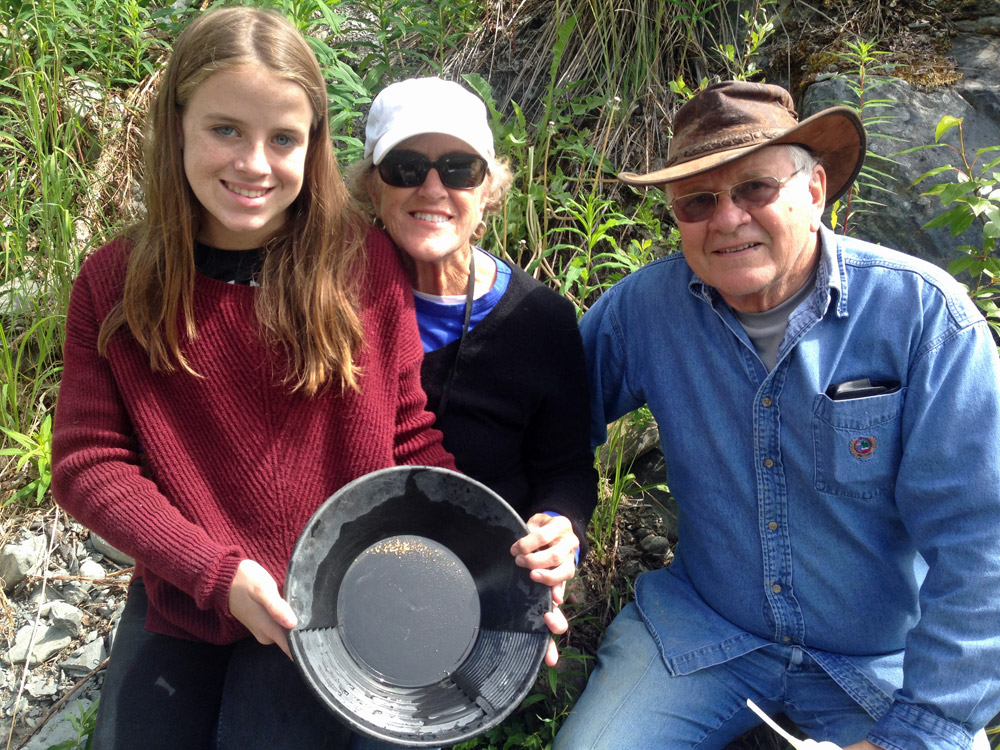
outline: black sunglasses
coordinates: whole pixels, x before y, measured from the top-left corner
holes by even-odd
[[[678,221],[693,223],[708,220],[713,216],[718,204],[718,196],[727,193],[736,206],[743,210],[763,207],[775,201],[780,190],[785,184],[802,170],[798,169],[787,177],[780,179],[772,177],[761,177],[741,182],[732,186],[726,190],[715,192],[697,192],[676,198],[669,207]]]
[[[421,153],[405,150],[391,150],[378,165],[379,176],[389,186],[404,188],[421,186],[432,168],[436,170],[443,185],[453,189],[469,189],[477,187],[482,184],[488,171],[486,160],[476,154],[458,153],[445,155],[433,162]]]

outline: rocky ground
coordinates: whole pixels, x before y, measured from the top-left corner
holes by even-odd
[[[97,697],[116,618],[123,606],[130,572],[128,561],[55,508],[30,513],[17,522],[4,525],[11,530],[0,542],[0,577],[4,582],[0,602],[3,608],[2,635],[0,642],[0,745],[10,749],[44,750],[78,736],[73,722]]]

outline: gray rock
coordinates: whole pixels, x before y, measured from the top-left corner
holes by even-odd
[[[994,37],[986,37],[976,34],[957,35],[952,46],[952,53],[956,61],[956,66],[964,78],[952,86],[956,92],[974,108],[976,112],[991,123],[1000,123],[1000,99],[996,71],[1000,65],[1000,42]],[[967,121],[963,126],[975,129],[975,137],[984,137],[978,129],[981,123]]]
[[[59,582],[58,591],[60,597],[67,602],[75,605],[87,600],[94,585],[86,581],[81,581],[73,580]]]
[[[55,586],[50,582],[45,586],[36,586],[31,592],[27,600],[28,605],[35,611],[46,604],[53,601],[63,601],[63,599]]]
[[[11,717],[16,712],[20,715],[24,715],[24,711],[28,710],[29,706],[26,694],[22,693],[19,700],[13,695],[4,708],[4,716]],[[4,729],[4,737],[9,729],[9,721]]]
[[[117,549],[111,545],[101,537],[92,531],[90,533],[90,541],[96,551],[117,563],[128,566],[136,564],[133,558]]]
[[[18,584],[30,575],[37,574],[41,569],[45,554],[45,539],[40,536],[33,536],[23,541],[15,543],[8,543],[0,554],[0,577],[3,581],[3,588],[5,592],[10,592]]]
[[[650,535],[643,538],[640,542],[640,547],[647,552],[654,554],[665,554],[671,550],[671,543],[667,537],[655,535]]]
[[[73,639],[71,635],[61,628],[42,624],[38,624],[34,642],[31,640],[34,623],[23,626],[16,632],[14,646],[3,656],[3,661],[10,665],[17,664],[23,664],[28,658],[28,667],[30,668],[49,659],[72,643]]]
[[[55,745],[77,740],[79,735],[73,721],[94,701],[87,698],[80,698],[71,702],[63,710],[45,724],[32,739],[23,746],[23,750],[48,750]]]
[[[1000,33],[1000,17],[994,16],[988,16],[970,20],[964,20],[956,22],[956,28],[964,32],[982,35],[994,35]]]
[[[121,615],[124,610],[126,602],[123,600],[117,607],[117,608],[111,616],[111,626],[108,633],[107,644],[107,649],[112,650],[117,633],[118,627],[120,623]]]
[[[76,607],[65,601],[53,601],[42,606],[41,613],[43,617],[47,617],[50,624],[61,628],[72,635],[77,636],[83,632],[83,623],[84,613]]]
[[[952,238],[947,228],[922,230],[923,225],[944,211],[938,197],[921,195],[934,184],[946,180],[945,174],[913,186],[914,181],[933,168],[951,163],[954,155],[949,149],[934,148],[900,156],[899,152],[916,146],[933,143],[937,123],[945,114],[973,120],[974,108],[953,90],[944,88],[928,92],[919,91],[904,81],[894,80],[873,91],[870,96],[896,101],[896,105],[876,111],[885,120],[869,128],[869,151],[884,158],[867,158],[866,167],[880,172],[881,189],[872,187],[873,182],[863,173],[856,183],[857,196],[881,205],[862,206],[852,197],[853,215],[850,220],[859,238],[906,252],[944,267],[957,255],[957,246],[978,242],[978,233],[975,226],[956,238]],[[853,95],[844,80],[834,78],[814,84],[807,90],[803,105],[804,115],[812,114],[837,102],[851,102]],[[999,130],[992,141],[1000,144]],[[842,224],[844,209],[842,205],[840,219]]]
[[[906,252],[944,267],[959,254],[957,248],[963,245],[981,246],[983,237],[977,223],[957,237],[952,237],[947,227],[923,231],[922,226],[946,210],[937,196],[922,196],[932,185],[954,177],[954,173],[943,174],[914,186],[913,182],[934,167],[961,163],[954,151],[946,147],[931,148],[900,156],[900,151],[934,142],[936,125],[944,115],[962,118],[967,155],[972,158],[977,149],[1000,144],[1000,82],[995,73],[1000,62],[1000,40],[995,37],[960,33],[953,42],[952,55],[964,79],[956,84],[927,91],[918,89],[903,80],[895,79],[868,92],[868,98],[892,100],[892,107],[867,109],[865,117],[879,116],[883,121],[869,126],[869,150],[881,158],[870,158],[865,165],[885,174],[880,178],[885,191],[864,189],[865,177],[859,181],[860,195],[885,205],[860,210],[852,221],[858,237]],[[857,104],[855,96],[844,79],[831,78],[814,83],[807,89],[800,107],[803,117],[838,103]],[[943,142],[957,144],[957,128],[946,135]]]
[[[663,524],[666,536],[675,543],[678,538],[677,503],[669,492],[655,486],[667,481],[665,460],[661,449],[658,446],[639,457],[632,466],[632,470],[639,485],[645,487],[644,500],[657,513]]]
[[[617,459],[613,448],[620,446],[622,454],[622,465],[627,468],[638,457],[658,445],[659,437],[658,428],[655,421],[651,417],[648,421],[638,422],[625,422],[620,435],[616,437],[613,433],[615,428],[609,425],[609,442],[600,448],[599,457],[602,463],[609,466],[612,472],[614,463]]]
[[[107,655],[103,640],[98,638],[93,640],[83,647],[74,652],[66,659],[60,663],[59,667],[68,673],[77,674],[86,674],[96,668],[103,662]]]
[[[30,678],[27,682],[25,688],[29,695],[35,698],[47,698],[55,695],[58,690],[58,686],[53,676],[49,675],[40,675]]]
[[[123,606],[123,601],[119,602],[114,595],[107,593],[101,600],[97,610],[98,615],[103,618],[109,619],[117,613]]]
[[[41,286],[31,278],[22,276],[13,278],[0,286],[0,309],[6,312],[11,318],[30,317],[36,314],[36,306],[39,299],[45,296]],[[6,325],[10,321],[4,321]]]
[[[106,571],[104,567],[92,559],[87,559],[80,562],[79,573],[81,577],[92,579],[102,579],[106,577]]]

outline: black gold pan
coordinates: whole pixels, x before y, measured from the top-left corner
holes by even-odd
[[[532,688],[550,636],[542,616],[552,608],[549,588],[531,581],[526,570],[515,565],[509,549],[528,530],[516,513],[492,489],[453,471],[428,467],[398,467],[373,472],[346,485],[319,508],[300,536],[288,567],[285,594],[300,623],[288,636],[293,657],[306,682],[321,701],[352,728],[383,741],[409,747],[435,747],[463,742],[499,723],[511,713]]]

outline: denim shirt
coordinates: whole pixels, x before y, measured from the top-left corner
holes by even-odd
[[[658,260],[627,277],[602,296],[581,322],[591,384],[594,445],[606,441],[606,424],[647,402],[658,424],[669,486],[679,505],[679,541],[672,566],[639,577],[636,601],[671,674],[687,674],[773,643],[800,645],[877,721],[868,739],[888,750],[971,747],[971,735],[1000,711],[1000,365],[988,325],[960,286],[940,269],[914,258],[822,229],[814,292],[791,313],[774,369],[768,373],[727,303],[691,271],[681,254]],[[826,395],[831,385],[862,378],[889,385],[885,394],[841,400]]]

